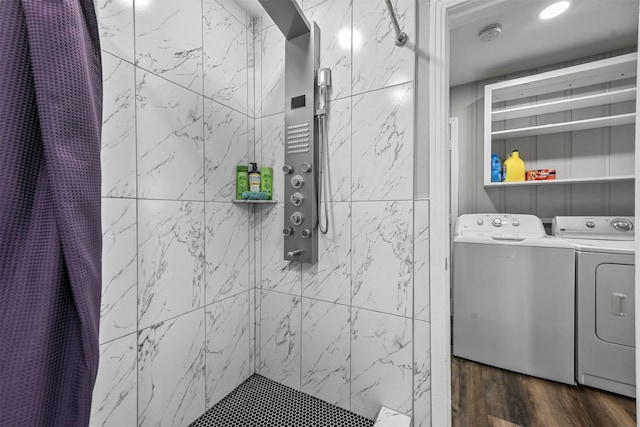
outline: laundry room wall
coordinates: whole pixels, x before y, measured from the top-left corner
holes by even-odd
[[[451,116],[459,118],[458,140],[459,164],[458,214],[504,212],[536,215],[544,219],[560,215],[612,215],[627,216],[634,215],[634,185],[633,181],[566,184],[488,188],[483,187],[483,163],[489,159],[484,159],[484,87],[488,84],[544,72],[636,51],[636,46],[569,62],[561,63],[452,87],[450,93]],[[612,128],[595,129],[568,133],[506,140],[498,143],[498,153],[502,162],[513,149],[518,149],[527,169],[557,169],[559,174],[565,170],[574,177],[600,175],[608,175],[610,170],[615,170],[617,174],[634,174],[634,124]],[[623,112],[634,111],[634,100],[611,107],[590,107],[595,108],[616,108]],[[552,116],[545,117],[549,122],[567,120],[571,118]],[[606,92],[610,84],[602,84],[600,89]],[[589,115],[589,109],[582,109],[581,114]],[[571,90],[562,95],[571,98]],[[553,113],[557,116],[567,113]]]

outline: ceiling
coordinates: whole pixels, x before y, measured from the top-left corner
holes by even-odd
[[[517,72],[618,49],[637,45],[638,11],[638,0],[572,0],[569,9],[558,17],[545,21],[538,19],[539,12],[555,0],[485,0],[450,11],[451,86]],[[491,42],[480,42],[477,35],[485,26],[497,23],[502,25],[502,35]]]

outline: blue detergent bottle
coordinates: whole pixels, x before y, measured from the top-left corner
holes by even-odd
[[[498,155],[499,154],[493,153],[491,159],[491,182],[501,182],[502,180],[502,163]]]

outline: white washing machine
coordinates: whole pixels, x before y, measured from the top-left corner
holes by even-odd
[[[557,217],[553,219],[552,234],[565,239],[575,246],[576,262],[576,379],[579,383],[635,398],[635,308],[634,217]]]
[[[458,217],[453,243],[453,355],[508,370],[574,385],[574,274],[575,270],[573,247],[565,241],[546,235],[541,220],[531,215],[492,214],[471,214]]]

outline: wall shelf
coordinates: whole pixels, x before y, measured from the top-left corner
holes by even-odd
[[[492,140],[501,139],[525,137],[572,131],[585,130],[635,123],[635,113],[628,113],[619,115],[601,117],[589,119],[565,122],[542,125],[515,129],[491,132]]]
[[[551,138],[543,143],[537,144],[536,136],[595,129],[607,129],[635,123],[636,118],[635,105],[637,90],[635,78],[636,74],[637,52],[561,69],[496,83],[485,86],[484,115],[483,181],[485,187],[499,187],[628,181],[633,179],[628,167],[618,170],[611,166],[620,175],[606,176],[610,168],[581,169],[580,163],[573,163],[570,153],[558,156],[558,148],[550,147],[558,138]],[[557,169],[559,179],[553,180],[491,183],[491,154],[496,152],[504,154],[505,147],[517,147],[510,139],[532,137],[526,144],[532,143],[538,153],[532,157],[541,156],[557,165],[562,158],[565,163],[573,165],[573,173],[580,177],[572,177],[569,171]],[[617,142],[611,141],[612,152],[615,143],[633,147],[633,131],[622,127],[624,138],[618,137]],[[571,144],[581,144],[583,136],[568,139]],[[566,121],[566,117],[585,117],[587,113],[591,118]],[[547,165],[534,163],[529,169],[545,168]],[[526,126],[527,121],[532,124],[542,120],[547,124]],[[559,117],[547,116],[541,120],[537,116],[555,114]],[[496,123],[502,129],[512,127],[510,129],[494,131]],[[584,108],[595,108],[590,111],[573,112]],[[508,101],[518,106],[505,106]],[[537,96],[543,98],[542,102],[538,102]],[[508,123],[519,118],[520,122]],[[557,123],[548,123],[554,119]],[[603,157],[603,164],[608,159]],[[603,156],[609,156],[607,151]]]
[[[550,180],[527,181],[505,182],[492,182],[484,186],[487,187],[501,187],[524,186],[550,185],[559,184],[570,184],[591,183],[604,182],[627,181],[631,181],[635,179],[635,175],[621,175],[619,176],[591,177],[579,178],[570,178]]]
[[[625,88],[627,89],[616,90],[599,94],[578,97],[520,107],[498,110],[492,112],[492,122],[552,113],[591,107],[596,106],[634,100],[636,96],[636,88]]]
[[[276,204],[278,200],[242,200],[232,199],[232,203],[237,204]]]

